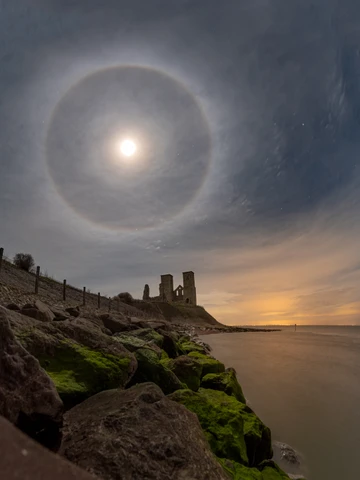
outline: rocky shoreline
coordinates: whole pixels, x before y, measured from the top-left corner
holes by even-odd
[[[211,356],[209,346],[198,338],[199,328],[173,324],[165,321],[137,319],[114,313],[82,312],[80,307],[61,312],[40,302],[20,308],[15,305],[0,308],[0,445],[6,443],[3,431],[11,439],[6,446],[7,456],[0,459],[0,470],[7,472],[5,478],[12,480],[21,477],[25,468],[35,474],[26,477],[32,480],[39,477],[35,472],[41,456],[43,465],[56,480],[68,478],[97,478],[104,480],[126,479],[267,480],[285,480],[290,478],[273,460],[273,449],[270,431],[247,404],[235,372]]]

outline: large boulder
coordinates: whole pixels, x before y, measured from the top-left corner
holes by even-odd
[[[213,373],[217,374],[218,373],[223,373],[225,370],[225,365],[220,362],[209,355],[200,353],[200,352],[193,351],[188,354],[189,358],[190,357],[197,360],[202,366],[202,378],[207,375]]]
[[[181,337],[178,343],[178,346],[181,351],[185,354],[189,354],[191,352],[197,352],[205,355],[207,352],[205,348],[201,345],[192,341],[188,338],[188,337],[185,336]]]
[[[158,329],[157,332],[163,337],[162,348],[167,354],[170,358],[175,358],[180,355],[180,352],[177,344],[178,336],[175,332],[167,331],[162,329]]]
[[[10,320],[16,335],[20,342],[31,354],[35,356],[54,382],[67,410],[94,394],[107,389],[127,386],[126,385],[138,366],[134,355],[127,351],[120,343],[103,333],[100,327],[90,321],[81,318],[59,322],[43,323],[20,315],[11,311],[11,316]]]
[[[2,417],[0,417],[0,466],[1,478],[5,480],[17,480],[21,479],[26,480],[97,480],[94,476],[89,474],[61,457],[51,452],[29,438]]]
[[[235,370],[232,368],[228,368],[225,372],[217,374],[208,374],[202,379],[201,383],[201,387],[225,392],[227,395],[234,396],[239,402],[246,403],[241,387],[237,380]]]
[[[55,449],[60,439],[60,430],[62,422],[63,405],[53,382],[42,368],[36,358],[23,348],[16,339],[10,327],[8,319],[9,315],[18,315],[0,307],[0,414],[17,426],[23,431],[48,447]]]
[[[174,372],[181,382],[182,382],[190,389],[194,391],[198,390],[200,386],[200,382],[203,368],[201,364],[195,359],[185,355],[164,362],[169,369]]]
[[[66,413],[62,447],[61,452],[67,459],[89,471],[98,475],[104,480],[130,479],[135,480],[213,480],[225,480],[229,478],[215,459],[208,446],[196,416],[182,406],[169,400],[156,385],[148,383],[136,386],[124,391],[119,389],[101,392]]]
[[[77,307],[69,307],[64,310],[72,317],[74,317],[76,318],[80,316],[80,309],[77,305]]]
[[[152,382],[159,386],[165,394],[169,394],[179,389],[183,389],[185,387],[178,378],[159,358],[158,352],[151,347],[147,346],[147,347],[136,350],[135,355],[138,365],[137,369],[129,384],[131,386],[139,383]]]
[[[161,349],[154,344],[149,342],[146,340],[140,337],[132,335],[133,332],[119,333],[114,334],[113,339],[118,342],[122,344],[125,348],[131,352],[135,352],[141,348],[150,348],[156,352],[157,352],[159,359],[161,358]]]
[[[179,390],[168,397],[179,402],[198,415],[199,420],[206,434],[212,449],[218,457],[228,459],[250,467],[259,465],[264,460],[272,458],[271,432],[247,405],[236,400],[233,396],[228,396],[225,392],[200,388],[197,393],[187,390]]]
[[[131,322],[129,317],[127,317],[117,314],[116,317],[113,315],[106,313],[108,314],[102,314],[101,313],[100,318],[106,328],[111,331],[112,334],[116,334],[115,333],[127,331],[131,329]]]
[[[149,344],[153,344],[161,348],[162,348],[164,337],[158,333],[158,332],[151,328],[140,328],[142,329],[138,329],[131,332],[131,335],[140,338],[144,340]]]
[[[55,317],[54,313],[44,303],[37,299],[34,304],[26,304],[21,310],[22,314],[41,321],[46,322],[51,322]]]

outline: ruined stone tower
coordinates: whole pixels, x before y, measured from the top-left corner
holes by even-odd
[[[183,296],[184,302],[188,304],[195,305],[197,304],[196,293],[195,280],[195,276],[194,272],[190,271],[188,272],[184,272],[183,275],[183,288],[184,286]]]
[[[183,303],[196,306],[197,304],[195,281],[195,274],[191,271],[183,272],[183,286],[179,285],[174,291],[173,276],[170,274],[161,275],[161,282],[159,285],[159,296],[153,297],[150,296],[150,289],[148,284],[145,285],[143,296],[144,301],[156,302]]]
[[[173,284],[173,277],[170,273],[165,275],[161,275],[160,294],[161,299],[168,302],[172,302],[173,300],[173,293],[174,289]]]

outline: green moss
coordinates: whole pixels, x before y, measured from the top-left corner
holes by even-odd
[[[264,460],[272,457],[271,432],[261,421],[248,406],[236,400],[234,396],[229,396],[223,392],[208,389],[200,388],[198,392],[182,391],[175,392],[170,398],[183,404],[190,410],[197,414],[201,425],[206,434],[213,452],[220,458],[226,458],[247,466],[255,466]]]
[[[183,382],[186,386],[188,388],[194,391],[198,390],[200,386],[200,382],[202,371],[202,365],[195,359],[188,356],[181,356],[167,363],[167,368],[174,372],[181,382]]]
[[[265,480],[289,480],[289,477],[276,463],[271,460],[266,460],[261,463],[258,467],[262,474],[262,479]]]
[[[210,398],[208,394],[209,390],[200,389],[198,393],[193,392],[189,390],[180,390],[169,396],[169,398],[182,404],[191,411],[196,414],[203,429],[212,450],[218,457],[230,459],[246,465],[248,464],[248,459],[244,437],[244,423],[242,417],[238,412],[234,412],[232,402],[233,398],[226,395],[221,392],[214,392],[222,394],[222,398]]]
[[[56,349],[53,356],[43,355],[38,357],[39,362],[53,380],[66,408],[69,408],[82,401],[90,396],[103,390],[124,386],[128,378],[129,372],[130,358],[117,356],[96,351],[68,340],[62,341]]]
[[[137,337],[127,333],[122,333],[114,335],[111,337],[116,341],[122,344],[125,348],[131,352],[135,352],[138,349],[143,347],[147,344],[146,340]]]
[[[204,348],[196,343],[191,341],[187,338],[186,337],[182,337],[178,343],[178,348],[181,349],[179,350],[185,354],[189,354],[191,352],[198,352],[202,354],[206,353]]]
[[[239,402],[246,403],[241,387],[238,382],[236,376],[235,370],[231,369],[227,369],[224,373],[216,374],[208,374],[203,378],[201,383],[201,387],[225,392],[227,395],[234,396]]]
[[[164,339],[164,337],[157,332],[151,328],[144,328],[142,329],[138,329],[131,332],[131,336],[140,338],[146,341],[146,342],[150,342],[153,343],[159,347],[162,348]]]
[[[165,364],[169,361],[166,359],[160,361],[156,352],[150,348],[142,348],[134,352],[138,362],[138,367],[129,385],[130,386],[137,384],[135,383],[153,382],[161,388],[165,394],[171,393],[178,389],[182,389],[183,385],[177,377]]]
[[[260,471],[258,468],[252,468],[246,467],[238,463],[230,461],[226,459],[218,459],[219,463],[223,466],[224,469],[229,475],[232,480],[289,480],[289,477],[275,464],[271,462],[272,465],[267,466]]]
[[[189,352],[188,356],[197,360],[202,366],[202,374],[201,376],[202,378],[207,375],[213,373],[221,373],[225,371],[225,367],[222,363],[215,359],[207,355],[197,352]]]
[[[161,350],[161,356],[160,360],[163,362],[168,360],[169,359],[169,355],[165,352],[167,351]],[[167,366],[166,364],[163,365]]]
[[[249,468],[242,465],[236,462],[232,462],[226,459],[221,459],[217,459],[224,469],[228,474],[232,480],[263,480],[261,472],[255,468]]]

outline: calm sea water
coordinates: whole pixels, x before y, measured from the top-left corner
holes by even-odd
[[[304,456],[308,480],[354,480],[360,478],[359,457],[360,459],[360,327],[298,327],[295,333],[294,327],[284,328],[281,332],[263,333],[242,333],[209,335],[201,338],[212,347],[212,354],[227,365],[235,368],[246,398],[259,417],[272,429],[273,439],[288,443]]]

